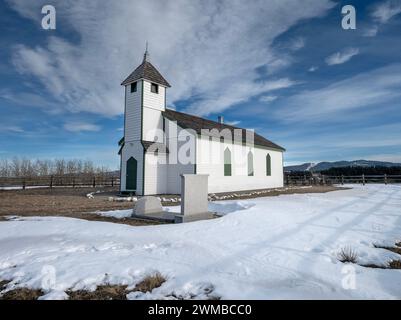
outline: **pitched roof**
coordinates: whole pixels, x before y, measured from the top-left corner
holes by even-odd
[[[239,129],[244,130],[246,129],[236,127],[195,116],[180,112],[175,111],[170,109],[167,109],[163,112],[163,116],[168,119],[177,122],[177,125],[184,129],[191,129],[195,130],[197,134],[202,134],[201,129],[206,129],[210,130],[214,128],[220,131],[224,129],[229,129],[234,135],[234,129]],[[285,151],[285,149],[260,135],[254,132],[254,145],[261,146],[280,150]],[[246,143],[246,135],[242,134],[242,141]],[[213,132],[211,132],[211,136],[213,136]],[[220,138],[220,135],[215,137]]]
[[[123,85],[127,85],[140,79],[145,79],[161,85],[166,87],[170,87],[170,85],[158,71],[152,64],[144,59],[144,60],[141,65],[140,65],[120,84]]]

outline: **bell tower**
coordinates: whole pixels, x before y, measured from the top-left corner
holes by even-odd
[[[150,63],[148,50],[146,49],[142,62],[122,83],[125,88],[125,121],[124,130],[125,142],[134,141],[155,141],[153,130],[163,128],[161,111],[165,111],[166,103],[166,90],[170,85],[153,65]]]
[[[149,54],[146,47],[142,62],[121,84],[125,89],[124,137],[120,142],[120,146],[121,166],[120,170],[121,178],[121,192],[134,192],[140,195],[145,194],[145,171],[146,167],[145,158],[145,145],[149,145],[149,142],[159,142],[157,136],[158,130],[163,130],[163,118],[162,113],[166,107],[166,90],[170,85],[153,65],[149,62]]]

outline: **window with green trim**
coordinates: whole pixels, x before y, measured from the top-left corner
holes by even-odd
[[[249,151],[247,159],[248,169],[248,176],[254,176],[254,172],[253,159],[253,153],[250,151]]]
[[[271,158],[269,154],[267,154],[266,157],[266,176],[271,176]]]
[[[224,152],[224,176],[231,176],[232,174],[231,154],[231,152],[227,147]]]

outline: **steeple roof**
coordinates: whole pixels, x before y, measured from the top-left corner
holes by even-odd
[[[145,79],[163,86],[167,87],[171,87],[170,85],[158,71],[148,60],[148,55],[149,57],[148,51],[146,50],[142,64],[137,67],[121,84],[122,85],[127,85],[140,79]]]

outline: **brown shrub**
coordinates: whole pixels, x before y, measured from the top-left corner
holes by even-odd
[[[338,255],[338,258],[341,262],[346,263],[344,262],[355,263],[357,262],[358,255],[356,251],[350,247],[345,247],[343,248],[342,248]]]
[[[160,287],[166,280],[166,278],[158,272],[156,274],[150,275],[146,277],[136,285],[134,290],[132,291],[139,291],[144,293],[149,292],[150,292],[154,289]]]

